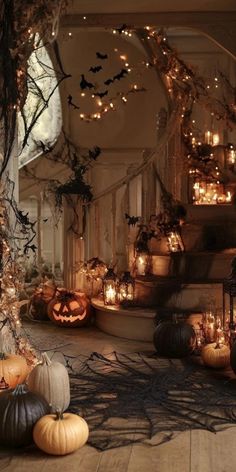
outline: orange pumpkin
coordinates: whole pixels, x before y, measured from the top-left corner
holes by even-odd
[[[17,384],[20,384],[24,382],[29,372],[29,368],[28,367],[25,359],[19,355],[11,354],[6,354],[0,353],[0,379],[4,378],[5,382],[8,384],[10,388],[15,388]]]
[[[81,326],[86,325],[90,317],[90,309],[89,302],[86,296],[83,292],[77,292],[69,291],[65,289],[57,289],[56,295],[48,305],[48,315],[51,320],[56,324],[63,327],[68,327]]]

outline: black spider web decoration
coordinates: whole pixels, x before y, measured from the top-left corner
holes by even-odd
[[[142,441],[157,445],[172,439],[179,432],[192,429],[203,429],[215,432],[236,423],[236,392],[233,387],[233,381],[218,375],[214,371],[194,365],[185,361],[156,358],[156,354],[144,354],[140,353],[128,354],[113,353],[107,357],[95,352],[89,358],[80,360],[80,355],[76,360],[76,366],[79,360],[79,368],[75,369],[67,357],[67,365],[70,371],[71,395],[70,411],[82,415],[88,423],[90,431],[88,443],[99,450],[104,450],[127,445],[133,443]]]

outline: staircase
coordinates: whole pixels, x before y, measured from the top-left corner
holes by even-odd
[[[139,276],[136,280],[136,293],[137,303],[141,306],[155,306],[163,309],[167,312],[172,311],[198,312],[206,310],[212,301],[218,310],[222,309],[222,280],[229,275],[231,268],[231,261],[236,255],[236,209],[231,205],[189,205],[187,212],[188,219],[182,231],[182,237],[186,251],[184,252],[169,253],[165,242],[152,239],[150,243],[150,251],[152,255],[152,275],[143,277]]]

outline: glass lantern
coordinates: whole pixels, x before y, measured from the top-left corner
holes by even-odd
[[[135,281],[133,277],[131,275],[129,271],[125,271],[123,275],[119,282],[118,298],[120,303],[126,303],[131,302],[134,300],[135,286]]]
[[[236,162],[236,152],[235,148],[233,144],[229,143],[227,146],[226,151],[226,165],[229,169],[233,171],[235,170]]]
[[[117,294],[117,277],[112,268],[109,268],[106,274],[103,279],[103,292],[104,304],[107,305],[113,305],[117,304],[118,299]]]
[[[179,252],[184,251],[184,247],[182,239],[178,231],[172,231],[167,234],[167,238],[169,250],[171,252]]]
[[[235,321],[236,311],[236,256],[231,263],[231,272],[229,276],[223,281],[223,328],[226,329],[228,328],[232,343],[236,337]]]

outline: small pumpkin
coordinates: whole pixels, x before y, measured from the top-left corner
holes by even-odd
[[[24,382],[29,372],[29,369],[27,364],[25,358],[19,355],[12,354],[0,353],[0,378],[4,377],[6,382],[10,388],[14,388],[16,385]]]
[[[188,355],[194,350],[196,342],[196,337],[195,332],[192,326],[183,321],[178,322],[166,321],[161,321],[157,326],[154,332],[154,344],[158,355],[165,357],[175,358],[179,358],[184,357]]]
[[[1,393],[0,398],[0,445],[7,447],[17,447],[26,446],[32,443],[33,426],[39,419],[50,411],[50,407],[44,398],[34,393],[28,391],[25,385],[16,385],[15,390],[11,390]]]
[[[28,386],[30,391],[40,394],[45,398],[51,407],[51,411],[54,412],[58,410],[64,411],[68,408],[70,401],[70,389],[69,378],[68,373],[66,368],[61,362],[51,361],[46,353],[42,353],[42,362],[35,366],[31,372],[28,379]]]
[[[47,310],[49,302],[54,298],[56,290],[56,286],[54,285],[52,281],[48,281],[36,288],[31,298],[29,308],[29,315],[35,320],[48,320],[48,314]]]
[[[33,436],[35,443],[38,447],[40,449],[49,454],[56,455],[65,455],[71,453],[80,448],[87,442],[89,431],[88,426],[85,420],[79,416],[71,413],[63,413],[57,412],[56,416],[52,414],[43,417],[37,422],[33,430]]]
[[[48,316],[53,322],[59,326],[66,327],[82,326],[86,324],[90,317],[90,309],[88,300],[85,294],[86,293],[69,291],[65,289],[58,289],[55,298],[49,303],[48,308]]]
[[[202,348],[201,355],[201,357],[205,365],[214,368],[223,368],[227,367],[230,363],[230,350],[228,346],[215,342],[216,343],[211,343],[206,345]]]

